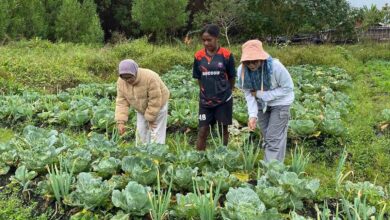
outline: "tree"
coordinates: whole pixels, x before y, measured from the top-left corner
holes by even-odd
[[[137,22],[132,19],[132,6],[133,0],[94,0],[98,7],[98,12],[105,35],[106,40],[112,37],[112,35],[116,33],[116,34],[120,33],[120,35],[124,34],[128,37],[133,36],[139,36],[141,31]]]
[[[283,36],[290,36],[301,33],[319,32],[325,29],[343,28],[350,27],[351,22],[350,17],[351,8],[347,0],[275,0],[271,1],[265,0],[248,0],[244,19],[243,32],[250,38]]]
[[[253,38],[261,36],[265,37],[270,36],[276,36],[285,35],[290,36],[296,33],[304,25],[307,15],[306,3],[310,0],[295,1],[297,0],[275,0],[271,1],[265,0],[248,0],[245,18],[245,32]]]
[[[73,42],[78,43],[99,43],[103,41],[103,32],[101,28],[99,19],[96,12],[96,7],[95,3],[91,0],[84,0],[81,5],[77,0],[64,0],[62,5],[59,11],[55,24],[55,36],[57,40],[61,39],[65,41]]]
[[[384,5],[382,9],[384,16],[383,22],[386,24],[390,24],[390,5],[386,3],[385,6]]]
[[[84,32],[81,36],[81,42],[87,42],[85,43],[94,42],[103,42],[104,38],[104,33],[101,27],[100,21],[97,12],[96,4],[91,0],[84,0],[84,1],[81,7],[81,12],[83,16],[81,22],[81,27],[83,27],[84,31]]]
[[[207,0],[205,3],[205,11],[201,11],[195,15],[194,21],[197,25],[198,29],[208,23],[214,23],[219,25],[222,29],[222,35],[225,36],[227,42],[230,48],[229,30],[233,28],[238,28],[243,22],[244,15],[245,13],[244,8],[245,10],[246,5],[244,1],[236,0],[221,0],[217,1]]]
[[[9,24],[8,7],[9,9],[8,2],[9,1],[0,1],[0,40],[4,39],[6,35],[7,28]]]
[[[379,10],[375,5],[371,5],[370,9],[366,6],[363,7],[363,27],[367,28],[371,26],[376,25],[379,23],[384,22],[385,18],[385,11],[383,10]]]
[[[8,1],[8,5],[5,6],[8,7],[8,13],[6,13],[7,18],[8,22],[6,33],[13,39],[38,37],[45,38],[47,33],[47,26],[45,18],[45,13],[44,6],[40,0],[15,0],[13,1]]]
[[[158,41],[165,39],[168,31],[173,32],[177,30],[185,25],[188,18],[187,12],[185,11],[189,0],[134,0],[132,10],[133,19],[139,23],[141,29],[145,32],[153,33],[157,38]]]
[[[54,41],[56,40],[55,35],[55,25],[57,18],[57,16],[62,5],[62,1],[54,0],[43,0],[46,13],[46,19],[48,24],[47,33],[47,38],[52,41]]]

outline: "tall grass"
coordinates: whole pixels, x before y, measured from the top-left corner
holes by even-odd
[[[162,45],[156,45],[148,43],[146,38],[139,39],[115,45],[107,45],[102,48],[96,46],[67,43],[53,43],[42,40],[37,40],[14,42],[4,46],[0,46],[0,76],[7,76],[7,81],[14,81],[30,87],[54,91],[74,86],[80,83],[97,82],[115,82],[117,75],[117,66],[121,59],[131,58],[137,61],[141,67],[149,68],[160,74],[164,74],[175,65],[181,65],[191,69],[194,53],[203,46],[199,44],[188,46],[180,44]],[[266,46],[266,50],[274,57],[279,58],[285,66],[307,64],[337,66],[346,69],[352,73],[357,70],[355,66],[374,59],[390,60],[390,44],[360,44],[356,45],[326,45],[290,46],[284,47]],[[241,54],[241,45],[232,45],[231,49],[235,57],[237,67]]]

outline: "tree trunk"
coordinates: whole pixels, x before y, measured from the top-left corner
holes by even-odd
[[[228,35],[228,27],[224,27],[226,40],[227,40],[228,46],[230,49],[230,41]]]

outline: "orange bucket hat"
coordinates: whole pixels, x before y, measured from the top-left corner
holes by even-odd
[[[241,62],[253,60],[266,60],[270,55],[266,52],[265,52],[263,48],[262,43],[260,40],[249,40],[242,45],[242,51]]]

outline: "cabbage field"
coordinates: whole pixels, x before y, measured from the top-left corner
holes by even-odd
[[[288,143],[291,154],[284,164],[278,162],[264,163],[262,159],[261,138],[258,132],[252,133],[246,128],[247,116],[245,99],[239,90],[234,90],[234,124],[229,129],[232,137],[228,146],[224,146],[215,131],[205,152],[199,152],[194,149],[197,127],[198,97],[198,86],[191,77],[191,70],[182,66],[175,66],[161,77],[172,93],[169,103],[168,137],[166,146],[153,143],[140,145],[135,136],[135,112],[130,110],[128,129],[124,137],[120,137],[116,131],[114,118],[116,87],[115,83],[97,84],[81,84],[75,87],[53,93],[27,90],[8,93],[0,95],[0,132],[11,130],[12,136],[0,140],[0,183],[1,199],[6,200],[12,191],[17,191],[17,197],[27,204],[35,203],[36,210],[32,210],[29,219],[191,219],[209,220],[216,219],[234,220],[289,219],[293,220],[310,219],[326,220],[337,219],[388,219],[390,207],[389,185],[377,185],[374,179],[353,178],[353,173],[348,165],[351,157],[345,146],[353,143],[348,126],[350,114],[359,103],[346,91],[351,91],[354,79],[347,71],[338,67],[303,65],[287,67],[294,81],[296,99],[292,105],[288,136]],[[372,127],[385,136],[389,134],[390,109],[383,109],[378,115],[379,120]],[[326,163],[333,163],[331,178],[325,178],[325,184],[321,180],[321,173],[314,171],[316,164]],[[319,146],[330,146],[329,142],[338,145],[337,154],[331,150],[321,154]],[[13,219],[4,211],[0,211],[0,219]]]

